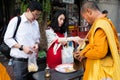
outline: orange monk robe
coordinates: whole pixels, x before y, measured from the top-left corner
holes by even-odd
[[[89,75],[88,75],[90,71],[92,68],[91,68],[94,63],[94,61],[90,61],[96,59],[100,59],[104,57],[105,57],[106,53],[107,55],[108,47],[108,43],[106,37],[106,36],[103,30],[99,29],[98,29],[95,34],[94,39],[94,44],[90,43],[90,39],[89,42],[89,43],[86,47],[82,52],[84,52],[84,56],[87,57],[86,68],[85,67],[84,79],[82,80],[89,80],[85,78],[88,78]],[[90,35],[89,36],[90,38]]]
[[[89,33],[88,40],[89,40],[89,44],[85,47],[86,48],[82,50],[80,55],[83,56],[85,56],[87,59],[85,69],[83,80],[90,80],[93,78],[89,79],[88,78],[90,74],[89,72],[94,71],[93,68],[94,70],[94,62],[95,60],[99,60],[105,57],[108,51],[108,44],[110,42],[110,39],[109,42],[108,41],[107,36],[104,29],[102,29],[102,28],[107,27],[108,31],[110,27],[111,29],[111,26],[107,21],[103,20],[96,20],[94,24],[93,24]],[[97,74],[94,74],[92,75],[96,77],[96,80],[98,76]],[[115,32],[114,27],[112,27],[112,28],[114,32],[114,36],[116,32],[116,30]],[[116,42],[118,45],[118,40],[116,39],[118,39],[115,35]],[[102,27],[101,29],[99,26],[103,26]]]
[[[11,80],[10,77],[7,72],[5,67],[0,63],[0,80]]]

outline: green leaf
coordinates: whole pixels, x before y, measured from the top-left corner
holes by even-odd
[[[46,57],[46,52],[44,50],[40,50],[38,54],[38,57],[41,58]]]

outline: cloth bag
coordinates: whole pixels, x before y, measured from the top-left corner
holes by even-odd
[[[10,59],[11,58],[10,53],[11,48],[7,45],[6,44],[3,40],[2,43],[0,45],[0,50],[3,54],[3,56],[4,54],[6,58]],[[15,39],[16,34],[20,23],[21,21],[21,17],[20,16],[16,16],[18,17],[17,26],[14,33],[13,38]],[[2,34],[3,39],[4,39],[4,35],[7,28],[5,28],[4,32]]]
[[[69,41],[66,46],[63,46],[62,53],[62,63],[65,64],[73,63],[73,49],[74,51],[73,42],[72,45],[69,45]]]
[[[9,46],[8,48],[8,44],[7,46],[4,41],[3,41],[0,46],[0,51],[4,54],[6,58],[10,59],[11,58],[10,53],[11,48]]]

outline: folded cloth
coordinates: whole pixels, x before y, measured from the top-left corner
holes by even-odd
[[[6,68],[0,63],[0,80],[11,80],[10,77],[7,72]]]

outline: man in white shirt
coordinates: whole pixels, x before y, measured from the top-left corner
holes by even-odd
[[[21,21],[16,34],[15,37],[15,39],[12,38],[14,37],[12,37],[16,28],[17,22],[17,17],[15,17],[9,22],[7,30],[4,37],[4,41],[11,49],[10,54],[13,58],[13,67],[14,75],[16,79],[17,80],[34,80],[31,77],[29,78],[30,75],[28,75],[29,73],[27,69],[28,69],[28,56],[34,52],[32,51],[38,52],[38,46],[40,37],[39,26],[38,22],[35,20],[38,18],[42,11],[42,8],[40,4],[38,3],[40,2],[32,1],[31,2],[28,6],[27,10],[21,15]]]

